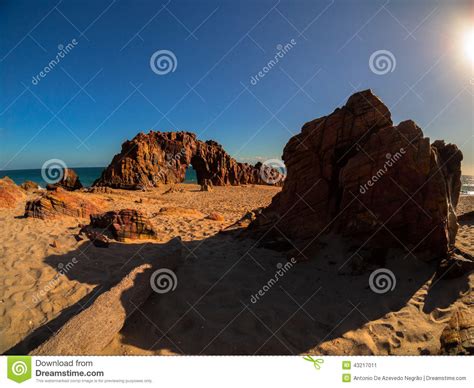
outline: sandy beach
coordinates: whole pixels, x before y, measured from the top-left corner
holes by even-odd
[[[396,355],[439,354],[440,336],[454,307],[462,306],[474,284],[474,276],[469,274],[453,279],[433,279],[437,265],[419,261],[395,250],[388,256],[386,266],[397,274],[397,287],[392,293],[382,296],[372,293],[367,284],[369,272],[355,270],[352,264],[350,247],[334,243],[331,236],[326,236],[313,252],[306,252],[311,261],[291,265],[283,277],[258,299],[252,298],[290,258],[287,253],[266,249],[251,239],[241,239],[219,232],[255,208],[267,206],[280,188],[258,185],[214,187],[213,192],[201,192],[199,185],[179,184],[172,193],[166,193],[170,187],[166,186],[142,192],[109,189],[108,193],[76,193],[104,206],[103,211],[128,208],[140,210],[147,215],[158,233],[158,239],[124,243],[112,242],[108,248],[95,247],[88,241],[77,241],[74,236],[88,219],[64,216],[51,220],[23,218],[26,201],[38,195],[31,192],[12,209],[0,209],[0,239],[0,352],[26,353],[32,350],[136,266],[145,261],[160,257],[169,241],[178,235],[182,240],[180,265],[177,271],[178,283],[176,290],[164,295],[154,294],[129,316],[124,327],[100,354],[121,355],[218,354],[392,354]],[[460,218],[457,246],[473,255],[474,233],[472,220]],[[473,197],[461,197],[457,215],[474,210]],[[223,220],[209,219],[211,213],[219,213]]]

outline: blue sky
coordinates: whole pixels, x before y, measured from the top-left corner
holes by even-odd
[[[47,159],[60,158],[69,166],[106,166],[122,143],[143,130],[190,130],[203,140],[214,139],[239,160],[248,161],[281,157],[283,147],[305,122],[330,113],[355,91],[370,88],[391,108],[394,122],[413,118],[431,140],[441,138],[459,145],[465,154],[464,172],[474,175],[473,128],[473,64],[463,50],[463,39],[474,20],[473,5],[468,1],[302,1],[178,1],[76,0],[36,1],[0,0],[0,169],[40,168]],[[150,58],[157,50],[169,50],[176,56],[176,70],[165,75],[155,75],[150,66]],[[388,50],[395,59],[389,72],[379,75],[370,70],[369,59],[377,50]],[[295,44],[263,78],[253,86],[251,80],[278,52],[277,46],[289,43],[293,39]],[[77,44],[35,86],[32,81],[57,55],[73,38]]]

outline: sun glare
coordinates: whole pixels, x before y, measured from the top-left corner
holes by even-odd
[[[474,28],[469,31],[466,34],[464,38],[464,50],[467,57],[472,61],[474,61]]]

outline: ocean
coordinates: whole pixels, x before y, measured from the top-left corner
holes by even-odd
[[[7,176],[11,178],[16,184],[22,184],[24,181],[29,180],[36,182],[42,187],[46,187],[46,183],[43,179],[41,173],[41,169],[29,169],[27,170],[14,170],[0,171],[0,178]],[[79,176],[82,184],[86,187],[91,186],[95,180],[99,177],[104,169],[104,167],[89,167],[85,168],[73,168]],[[463,175],[461,179],[462,181],[462,188],[461,190],[462,194],[474,195],[474,176],[467,175]],[[184,183],[197,183],[196,171],[191,167],[187,170]]]
[[[464,175],[461,178],[462,183],[462,187],[461,190],[462,194],[474,195],[474,176]]]
[[[16,184],[21,184],[27,180],[29,180],[38,183],[41,187],[45,188],[47,184],[42,177],[41,169],[30,169],[26,170],[12,170],[0,171],[0,178],[7,176],[11,178]],[[82,184],[86,187],[91,186],[96,179],[99,178],[105,167],[95,167],[79,168],[71,167],[77,173]],[[197,178],[195,170],[191,168],[187,168],[186,175],[184,183],[197,183]]]

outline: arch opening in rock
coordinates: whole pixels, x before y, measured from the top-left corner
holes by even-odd
[[[197,139],[195,134],[188,132],[161,132],[151,131],[147,134],[141,133],[132,139],[123,143],[121,152],[115,156],[110,164],[103,172],[100,178],[95,181],[93,186],[105,186],[124,189],[137,189],[184,182],[188,166],[192,165],[196,173],[198,183],[201,184],[205,178],[215,186],[250,184],[267,184],[260,176],[260,170],[258,166],[238,162],[227,153],[220,144],[211,140],[204,142]]]

